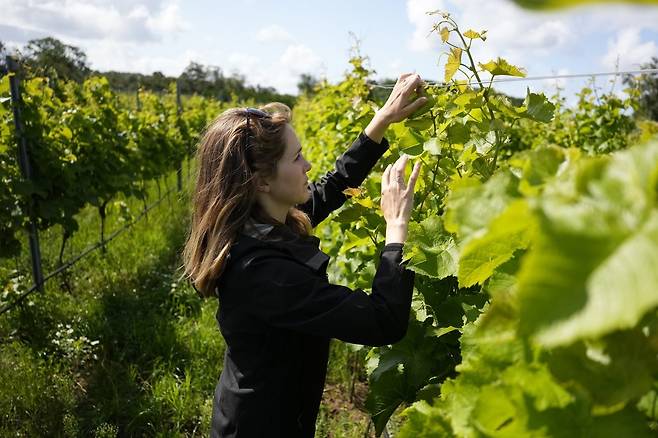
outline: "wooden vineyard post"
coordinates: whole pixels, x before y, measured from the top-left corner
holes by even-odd
[[[6,59],[7,68],[10,73],[9,79],[10,83],[11,100],[18,146],[18,153],[19,165],[21,172],[23,178],[28,181],[32,179],[32,172],[29,154],[29,149],[25,135],[21,115],[21,98],[18,73],[19,67],[17,63],[11,56],[7,56]],[[40,292],[44,292],[43,276],[38,231],[35,214],[35,195],[32,195],[28,202],[29,225],[28,230],[29,242],[33,276],[34,281],[37,288]]]
[[[181,99],[180,88],[178,80],[176,82],[176,97],[177,113],[177,117],[179,120],[179,123],[182,116],[183,109]],[[176,172],[177,176],[177,189],[179,192],[182,191],[182,160]]]

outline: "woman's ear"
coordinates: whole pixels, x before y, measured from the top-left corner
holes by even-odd
[[[261,192],[266,193],[270,191],[270,186],[268,180],[259,175],[256,175],[256,188],[258,192]]]

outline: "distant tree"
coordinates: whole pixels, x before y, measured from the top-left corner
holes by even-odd
[[[319,82],[319,79],[307,73],[302,73],[296,87],[298,88],[299,94],[306,95],[311,95],[315,94],[315,88]]]
[[[169,83],[174,79],[166,77],[163,73],[159,71],[155,71],[150,75],[144,75],[143,82],[146,88],[156,91],[161,92],[165,92],[168,88]]]
[[[207,67],[197,62],[190,62],[179,77],[179,83],[182,89],[185,93],[194,94],[194,93],[209,96],[215,96],[221,99],[224,98],[219,96],[218,97],[217,82],[222,80],[223,78],[220,70],[218,69],[212,74]],[[208,79],[212,76],[214,81]]]
[[[228,101],[235,97],[239,99],[251,99],[259,103],[278,101],[293,107],[295,103],[295,96],[279,93],[272,87],[246,86],[246,77],[237,73],[228,77],[224,75],[221,68],[217,66],[208,66],[195,62],[190,62],[178,79],[157,71],[151,74],[131,73],[111,71],[101,72],[90,70],[85,52],[80,48],[66,44],[52,37],[39,39],[30,40],[24,48],[18,52],[18,61],[29,76],[37,75],[78,81],[82,81],[91,74],[97,74],[105,76],[114,90],[121,92],[133,92],[139,88],[157,92],[166,92],[170,83],[177,80],[183,94],[197,94],[218,99],[224,101]],[[2,68],[7,49],[6,45],[0,41],[0,73]]]
[[[295,100],[294,96],[282,94],[278,93],[274,88],[268,87],[263,87],[259,85],[253,86],[246,85],[246,77],[238,72],[231,73],[231,76],[225,76],[220,67],[214,66],[206,66],[196,62],[190,62],[179,77],[179,83],[181,90],[184,94],[199,94],[208,97],[212,97],[224,101],[229,101],[235,96],[240,99],[252,99],[260,103],[265,103],[275,101],[282,102],[291,107],[294,106]]]
[[[57,39],[50,37],[30,40],[25,47],[22,56],[21,62],[31,73],[39,75],[51,76],[55,75],[60,78],[68,79],[80,82],[84,80],[91,72],[87,61],[87,57],[83,50],[77,47],[65,44]]]
[[[637,76],[626,76],[623,82],[627,85],[638,88],[640,93],[639,102],[640,104],[639,115],[653,120],[658,122],[658,74],[644,74]],[[642,69],[658,69],[658,57],[652,57],[650,62],[641,66]]]
[[[181,76],[187,78],[192,81],[200,82],[202,81],[206,81],[208,75],[207,70],[205,66],[199,63],[191,61],[188,65],[184,70]]]

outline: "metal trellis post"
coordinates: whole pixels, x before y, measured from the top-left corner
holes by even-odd
[[[21,115],[21,98],[18,75],[19,69],[18,63],[10,56],[6,56],[6,61],[7,67],[10,74],[9,78],[14,121],[18,143],[18,154],[20,170],[24,179],[28,181],[32,179],[32,172],[27,141],[24,133]],[[28,212],[30,220],[28,230],[29,242],[34,282],[40,292],[44,292],[44,285],[38,232],[35,214],[35,198],[33,194],[28,203]]]
[[[177,115],[178,119],[180,120],[183,110],[181,99],[179,83],[177,79],[176,84],[176,93]],[[177,188],[179,192],[182,191],[182,160],[177,170],[176,175],[177,173]]]

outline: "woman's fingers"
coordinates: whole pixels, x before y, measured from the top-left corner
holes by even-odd
[[[407,184],[405,185],[405,175],[406,165],[409,159],[409,155],[402,154],[396,161],[392,168],[389,170],[388,177],[389,183],[393,183],[393,178],[403,189],[406,188],[413,191],[421,169],[421,162],[416,162],[413,168]],[[389,165],[388,170],[391,165]]]
[[[390,185],[389,179],[392,166],[390,163],[385,169],[382,176],[382,189],[387,186]]]
[[[405,73],[400,75],[392,91],[384,105],[380,110],[391,123],[402,121],[427,102],[427,98],[423,88],[426,84],[417,73]],[[418,97],[414,96],[416,93]]]
[[[404,88],[403,92],[408,95],[412,94],[414,92],[418,91],[419,87],[421,90],[424,84],[424,82],[419,75],[415,74],[407,78],[404,84]]]
[[[389,164],[384,171],[382,177],[382,192],[380,204],[384,218],[387,223],[408,224],[413,206],[413,194],[414,188],[420,173],[421,162],[416,162],[414,166],[408,181],[408,186],[405,185],[405,173],[406,165],[409,159],[409,155],[403,154],[393,164]]]
[[[415,163],[412,173],[409,179],[408,188],[409,191],[413,192],[415,187],[416,182],[419,176],[421,166],[421,162],[420,161]]]
[[[424,96],[418,98],[410,104],[409,105],[405,107],[403,115],[405,118],[412,114],[417,110],[421,108],[427,102],[428,98]]]
[[[407,154],[402,154],[398,159],[394,165],[395,173],[395,178],[398,184],[404,188],[405,186],[405,174],[406,164],[409,158]]]

